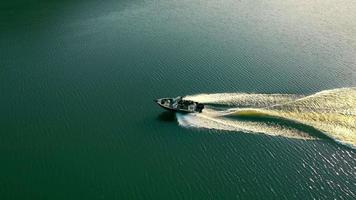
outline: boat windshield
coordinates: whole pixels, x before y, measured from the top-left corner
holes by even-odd
[[[175,98],[174,97],[173,102],[178,102],[182,100],[182,98],[183,97],[179,96]]]

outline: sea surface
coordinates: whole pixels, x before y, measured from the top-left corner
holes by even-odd
[[[229,199],[356,199],[356,2],[352,0],[339,1],[333,0],[269,0],[246,1],[225,0],[221,1],[202,0],[126,0],[88,1],[2,0],[0,4],[0,200],[25,199]],[[206,104],[204,111],[198,114],[175,114],[163,110],[152,101],[157,98],[179,96]]]

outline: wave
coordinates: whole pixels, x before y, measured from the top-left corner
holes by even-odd
[[[202,113],[183,115],[177,114],[178,123],[183,126],[190,127],[205,128],[232,131],[242,131],[250,133],[262,133],[275,136],[304,139],[320,139],[324,135],[336,141],[356,149],[356,87],[351,88],[342,88],[322,91],[308,96],[288,94],[258,94],[236,93],[201,94],[186,96],[185,99],[201,102],[207,105]],[[315,136],[308,127],[312,127],[320,136]]]

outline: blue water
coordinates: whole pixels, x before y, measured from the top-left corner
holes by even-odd
[[[0,129],[0,199],[313,199],[356,199],[356,150],[324,137],[322,132],[303,125],[263,120],[272,126],[285,126],[313,136],[313,139],[297,138],[245,131],[230,131],[196,127],[188,128],[179,123],[179,115],[164,112],[151,101],[156,98],[170,96],[221,93],[286,94],[306,96],[322,91],[338,88],[356,87],[356,14],[356,3],[352,1],[262,1],[162,1],[63,1],[59,2],[15,0],[0,2]]]

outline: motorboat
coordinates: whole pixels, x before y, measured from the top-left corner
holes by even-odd
[[[204,108],[204,104],[199,103],[194,101],[186,100],[184,100],[184,98],[180,96],[179,96],[175,98],[164,98],[156,99],[155,102],[160,106],[165,109],[175,112],[190,113],[201,113]]]

